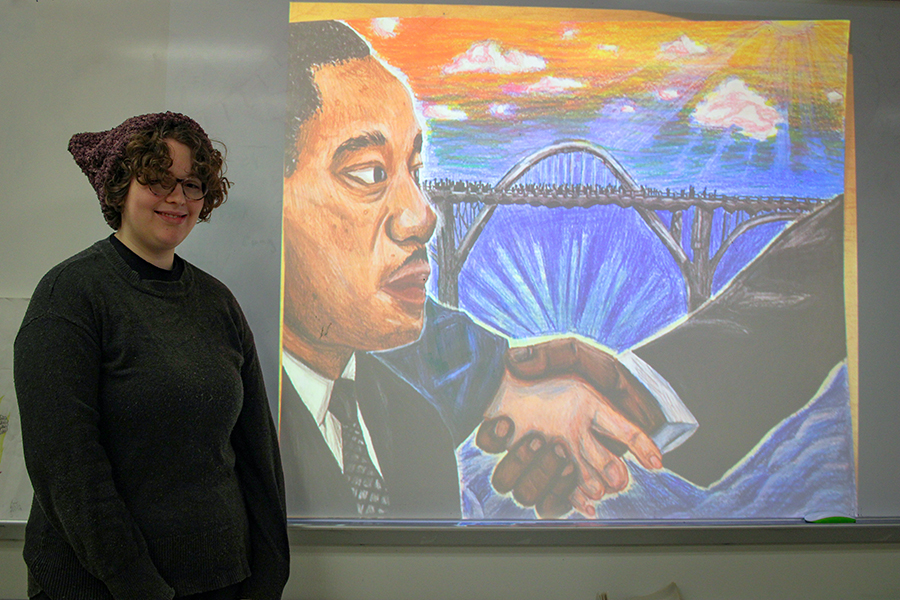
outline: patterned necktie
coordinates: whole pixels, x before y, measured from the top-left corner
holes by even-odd
[[[389,495],[382,477],[371,461],[362,432],[358,417],[355,381],[346,379],[339,379],[335,382],[328,410],[341,422],[342,453],[344,474],[348,481],[356,500],[358,514],[362,516],[384,516],[389,506]]]

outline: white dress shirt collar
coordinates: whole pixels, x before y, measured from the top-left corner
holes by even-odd
[[[343,472],[343,461],[341,425],[335,416],[327,410],[335,382],[322,376],[288,352],[283,350],[282,364],[289,381],[315,420],[324,439]],[[357,406],[358,418],[370,459],[377,470],[383,475],[377,455],[374,449],[370,434],[363,415]],[[352,355],[340,377],[356,381],[356,356]]]
[[[290,382],[321,428],[328,413],[328,404],[334,385],[334,381],[322,376],[285,350],[283,356],[283,366]],[[356,356],[352,354],[340,377],[355,381],[356,371]]]

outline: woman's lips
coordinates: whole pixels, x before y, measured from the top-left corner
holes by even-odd
[[[156,211],[156,214],[162,218],[165,222],[176,224],[180,224],[184,222],[187,218],[187,214],[182,214],[160,211]]]
[[[403,302],[420,306],[424,304],[426,297],[425,285],[431,272],[429,264],[423,260],[414,260],[393,272],[382,288],[389,295]]]

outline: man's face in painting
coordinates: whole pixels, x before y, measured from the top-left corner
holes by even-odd
[[[294,173],[285,180],[284,209],[284,238],[285,260],[284,323],[288,351],[291,337],[310,347],[332,346],[352,350],[383,350],[415,341],[422,330],[426,280],[430,274],[425,247],[434,230],[436,218],[420,189],[418,178],[421,165],[422,135],[408,90],[376,59],[370,57],[322,67],[313,74],[323,106],[301,128],[298,135],[298,157]]]

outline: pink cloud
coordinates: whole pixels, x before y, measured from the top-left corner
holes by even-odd
[[[673,57],[685,57],[705,54],[707,51],[707,46],[695,42],[683,34],[678,40],[671,42],[660,44],[660,51],[664,54]]]
[[[465,111],[445,105],[430,104],[423,106],[423,114],[427,119],[431,119],[447,121],[458,121],[467,120],[468,117]]]
[[[776,125],[785,121],[778,111],[768,105],[763,97],[748,88],[742,80],[733,77],[722,84],[697,105],[692,117],[701,126],[715,128],[726,128],[735,127],[743,135],[761,141],[776,135],[777,131]]]
[[[535,55],[531,55],[515,50],[504,51],[496,41],[476,42],[464,53],[457,56],[447,65],[443,69],[443,73],[450,74],[468,72],[483,72],[504,74],[542,71],[546,65],[544,59]]]
[[[543,78],[537,82],[526,85],[513,84],[502,87],[504,91],[513,95],[554,95],[566,93],[576,89],[584,87],[583,83],[574,79],[550,77]]]
[[[678,90],[671,88],[668,88],[658,91],[658,96],[661,100],[668,101],[674,100],[680,97],[680,93]]]

